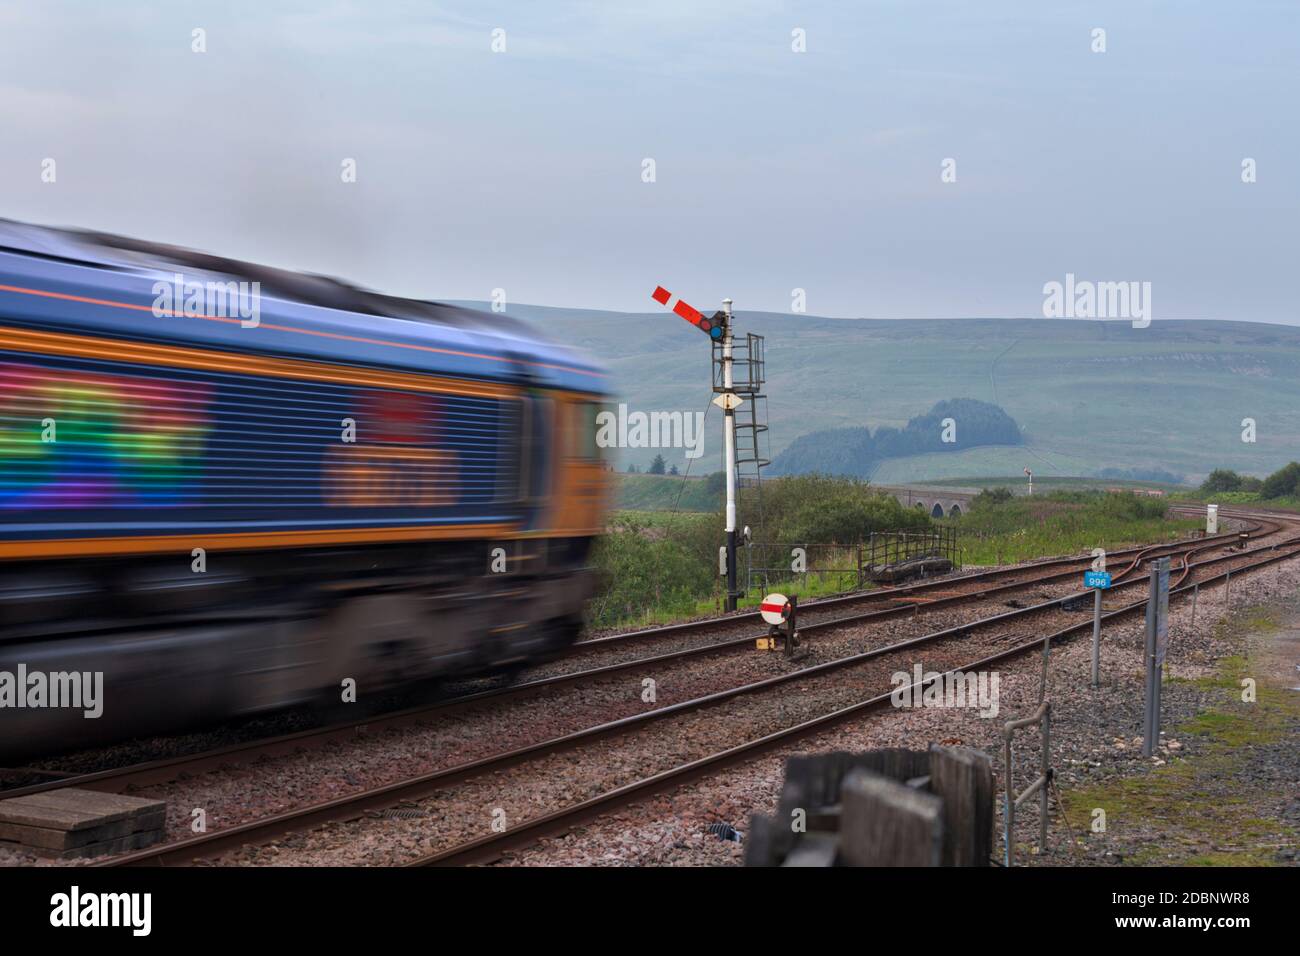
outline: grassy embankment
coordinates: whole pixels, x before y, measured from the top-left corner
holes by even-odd
[[[1041,557],[1090,551],[1097,547],[1113,550],[1132,545],[1154,543],[1186,537],[1203,523],[1198,519],[1166,519],[1167,501],[1130,495],[1087,492],[1059,492],[1044,496],[995,501],[992,494],[977,496],[970,512],[953,522],[960,528],[964,565],[994,565],[1015,563]]]
[[[720,612],[723,605],[723,583],[718,573],[718,548],[724,537],[720,513],[652,510],[685,495],[705,495],[707,482],[637,475],[619,482],[649,508],[616,511],[594,555],[604,583],[588,609],[592,627],[630,628]],[[951,522],[960,529],[965,565],[996,565],[1040,557],[1169,540],[1189,534],[1199,521],[1164,519],[1165,502],[1124,495],[1077,493],[1001,501],[994,495],[983,496],[969,513]],[[768,583],[806,599],[846,589],[846,576],[834,572],[818,573],[818,568],[848,568],[854,564],[856,544],[874,531],[925,530],[937,525],[929,517],[873,490],[862,481],[798,475],[764,483],[761,527],[757,502],[748,490],[741,493],[742,522],[753,524],[756,539],[781,545],[765,563],[785,562],[793,545],[827,545],[809,550],[809,574],[789,574]],[[762,594],[750,594],[741,606],[754,606]],[[630,496],[620,492],[620,502],[625,508]]]

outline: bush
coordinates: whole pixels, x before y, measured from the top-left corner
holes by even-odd
[[[613,517],[605,535],[596,542],[592,561],[602,576],[598,593],[588,608],[592,626],[607,627],[689,616],[703,610],[701,604],[721,596],[721,581],[717,571],[718,549],[725,539],[721,513],[620,512]],[[874,531],[927,529],[932,526],[929,516],[901,505],[892,496],[872,490],[865,481],[812,474],[765,481],[760,489],[741,488],[740,520],[750,526],[757,543],[854,544]],[[700,484],[720,491],[725,482],[725,473],[716,473]]]
[[[1258,492],[1237,491],[1235,492],[1219,492],[1212,495],[1206,496],[1211,501],[1223,504],[1242,504],[1258,502],[1261,496]]]
[[[617,514],[606,533],[596,543],[592,561],[601,573],[600,590],[589,607],[590,623],[597,627],[611,626],[619,622],[647,618],[651,612],[684,615],[692,613],[697,603],[714,592],[717,581],[717,549],[723,537],[721,517],[707,514],[679,514],[666,519],[666,523],[652,522],[639,514]]]
[[[1124,493],[1104,495],[1099,504],[1098,509],[1099,514],[1112,518],[1128,521],[1136,521],[1165,518],[1169,504],[1158,498],[1144,497]]]
[[[1300,463],[1293,461],[1264,479],[1260,491],[1261,497],[1265,499],[1300,496]]]
[[[1007,503],[1013,499],[1013,492],[1008,488],[1004,486],[992,489],[983,489],[972,499],[971,504],[972,509],[983,509]]]
[[[741,512],[752,529],[755,540],[767,543],[853,544],[869,537],[872,532],[901,530],[910,531],[928,530],[933,525],[929,516],[915,509],[907,509],[891,495],[876,491],[864,480],[815,474],[782,477],[765,481],[761,489],[761,507],[757,489],[742,488]]]
[[[1210,473],[1200,486],[1200,492],[1207,494],[1211,494],[1249,490],[1242,487],[1245,478],[1237,472],[1227,469],[1216,469]]]

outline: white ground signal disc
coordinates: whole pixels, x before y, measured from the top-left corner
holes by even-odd
[[[771,625],[780,625],[785,623],[789,608],[789,601],[783,594],[773,593],[764,597],[760,605],[760,612],[764,621]]]

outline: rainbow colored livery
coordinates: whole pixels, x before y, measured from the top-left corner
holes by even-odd
[[[188,390],[176,383],[129,375],[99,375],[69,371],[59,374],[52,368],[14,362],[0,362],[0,509],[23,509],[33,516],[41,509],[77,510],[127,506],[146,507],[175,506],[198,498],[198,468],[205,455],[205,439],[210,427],[208,390],[201,386]]]

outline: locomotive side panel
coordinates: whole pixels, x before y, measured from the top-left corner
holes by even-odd
[[[154,347],[142,362],[135,344],[0,329],[0,558],[101,554],[197,547],[221,548],[461,537],[470,526],[482,534],[502,533],[519,523],[518,402],[508,389],[410,376],[380,376],[352,370],[299,363],[286,369],[242,357]],[[282,377],[280,371],[315,375],[315,379]],[[191,367],[161,364],[182,359]]]

